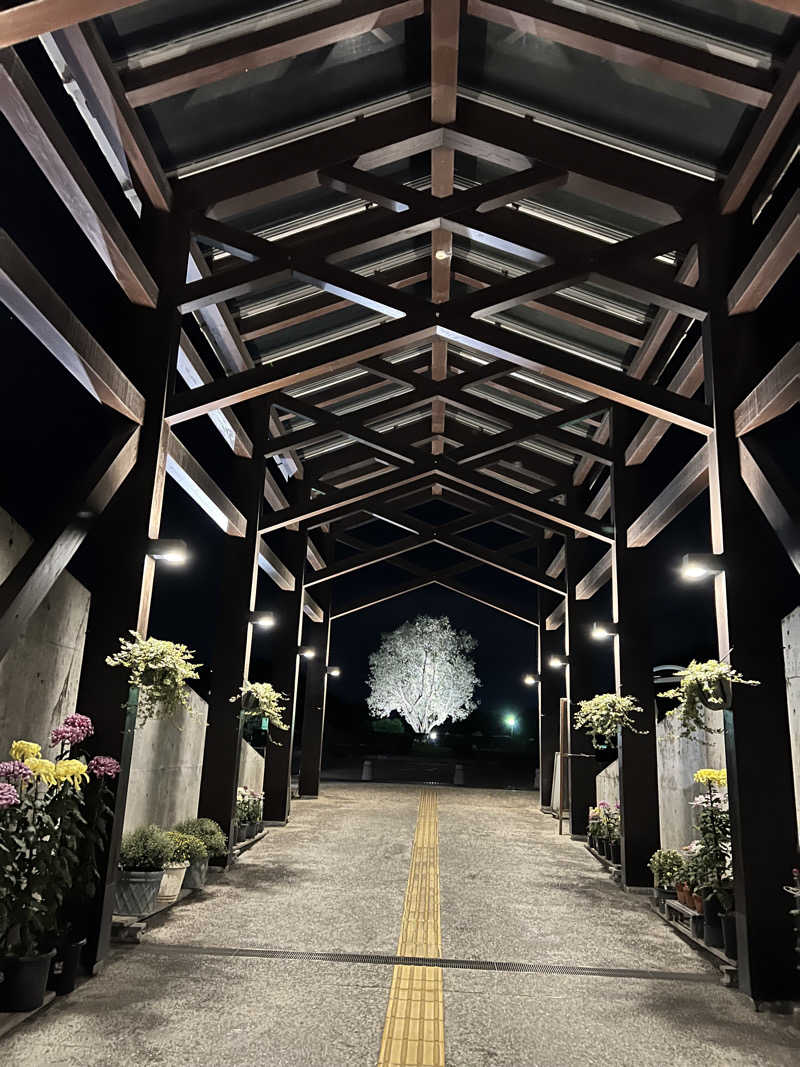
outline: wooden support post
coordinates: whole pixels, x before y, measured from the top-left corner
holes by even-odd
[[[562,652],[563,637],[559,630],[548,630],[546,626],[547,617],[563,599],[540,588],[538,592],[538,625],[539,715],[540,803],[542,809],[551,810],[557,803],[558,798],[552,796],[554,761],[559,742],[559,702],[563,694],[563,672],[547,667],[549,656]]]
[[[559,702],[559,787],[558,810],[558,829],[559,837],[563,832],[563,819],[565,807],[570,801],[566,787],[566,781],[568,772],[569,760],[569,702],[567,698],[561,698]]]
[[[318,593],[318,601],[324,613],[323,622],[312,629],[313,644],[316,649],[316,657],[308,662],[306,678],[299,787],[299,797],[317,797],[319,793],[328,678],[327,670],[329,655],[333,582],[323,583]],[[331,552],[327,551],[326,558],[331,561]]]
[[[289,731],[280,733],[279,744],[270,747],[265,767],[264,793],[264,820],[281,825],[288,820],[291,797],[291,775],[298,676],[300,667],[299,652],[302,636],[304,589],[304,576],[307,552],[307,533],[286,530],[278,553],[294,577],[294,589],[275,592],[272,604],[278,621],[273,633],[271,654],[273,686],[288,697],[283,719],[289,724]],[[286,486],[287,496],[295,498],[289,503],[296,503],[302,483],[293,478]]]
[[[234,819],[239,773],[242,727],[237,704],[230,701],[248,677],[253,633],[251,613],[255,606],[260,539],[259,535],[266,460],[257,448],[251,459],[232,455],[234,494],[246,517],[245,537],[227,537],[224,545],[220,593],[216,613],[216,636],[212,661],[211,687],[208,702],[208,716],[198,810],[201,816],[212,818],[220,824],[227,839],[229,856],[233,845]],[[250,428],[254,440],[265,439],[267,430],[265,406],[252,404]]]
[[[644,711],[635,727],[645,733],[620,732],[618,740],[620,792],[622,883],[626,888],[652,886],[652,875],[646,865],[660,841],[655,702],[650,634],[649,584],[658,578],[648,566],[648,549],[631,549],[627,547],[626,530],[642,508],[636,494],[636,470],[625,466],[625,450],[634,432],[634,419],[628,409],[614,408],[611,418],[611,441],[614,458],[612,469],[612,514],[617,535],[612,550],[612,584],[613,616],[619,632],[613,637],[616,692],[636,698]]]
[[[756,1002],[790,999],[797,995],[798,982],[790,917],[782,887],[797,858],[795,807],[785,673],[781,635],[781,618],[798,602],[798,577],[742,479],[735,427],[735,409],[764,374],[752,316],[729,318],[725,298],[730,287],[729,264],[734,261],[737,219],[712,219],[708,239],[701,243],[701,273],[711,296],[711,311],[703,332],[706,396],[713,406],[715,430],[708,443],[712,546],[715,553],[724,553],[724,571],[714,578],[719,657],[728,658],[743,677],[760,681],[758,687],[736,686],[733,711],[724,712],[725,743],[730,809],[737,927],[739,988]]]
[[[106,657],[118,649],[118,638],[132,630],[147,635],[155,566],[153,558],[147,555],[149,539],[159,535],[165,477],[169,429],[164,418],[166,402],[174,387],[181,320],[176,310],[177,297],[184,283],[188,250],[188,227],[180,215],[165,216],[146,208],[142,228],[149,243],[159,282],[159,302],[156,309],[131,307],[120,336],[132,347],[131,365],[136,367],[136,385],[146,399],[135,465],[90,534],[94,564],[90,606],[78,696],[78,709],[94,720],[93,752],[118,758],[122,768],[117,783],[115,811],[106,854],[101,860],[101,883],[91,915],[87,956],[94,966],[107,955],[114,906],[119,848],[123,826],[136,716],[136,705],[129,706],[129,689],[124,671],[106,666]]]

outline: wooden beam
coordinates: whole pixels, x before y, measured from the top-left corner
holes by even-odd
[[[332,616],[334,620],[355,613],[397,597],[427,586],[433,584],[433,579],[426,579],[407,580],[393,587],[387,592],[382,595],[376,596],[372,594],[368,597],[334,612]]]
[[[491,599],[478,596],[461,583],[451,579],[447,580],[438,578],[432,583],[441,587],[513,618],[524,623],[538,628],[538,622],[521,614],[509,605],[503,606],[498,602],[499,598],[496,592]]]
[[[263,538],[261,538],[258,551],[258,566],[271,577],[278,587],[286,591],[294,590],[295,578],[291,571],[287,568]]]
[[[669,388],[678,395],[692,397],[703,383],[703,367],[702,344],[699,339],[693,347],[669,384]],[[643,462],[650,454],[669,428],[669,424],[659,419],[648,417],[634,436],[626,452],[626,464],[631,465]]]
[[[771,72],[732,61],[707,50],[640,30],[630,25],[636,18],[630,15],[621,23],[539,0],[512,0],[501,4],[487,0],[468,0],[467,11],[473,16],[506,26],[520,33],[533,35],[538,39],[589,53],[612,63],[626,65],[755,107],[764,107],[768,103],[773,83]]]
[[[64,570],[96,521],[136,463],[139,434],[139,427],[128,424],[109,444],[77,483],[69,497],[62,506],[53,510],[44,528],[0,585],[0,661],[14,643]]]
[[[0,13],[0,47],[16,44],[52,31],[136,5],[143,0],[24,0]]]
[[[196,313],[196,317],[209,343],[224,369],[229,373],[244,370],[254,365],[247,349],[242,340],[232,316],[226,304],[202,307]],[[187,286],[211,277],[211,270],[196,241],[191,240],[186,276]]]
[[[705,443],[682,469],[674,477],[665,488],[627,529],[627,548],[640,548],[646,546],[660,533],[691,503],[708,487],[708,449]]]
[[[143,421],[145,404],[144,398],[76,317],[4,230],[0,230],[0,299],[14,314],[95,399],[139,424]]]
[[[137,252],[21,61],[11,47],[0,51],[0,109],[16,133],[115,279],[132,302],[155,308],[158,292],[156,284]]]
[[[758,308],[800,251],[800,189],[794,194],[769,231],[731,289],[728,296],[728,310],[731,315],[751,312]]]
[[[200,355],[186,332],[181,330],[179,352],[177,362],[177,370],[180,377],[190,389],[211,383],[213,379]],[[209,413],[210,420],[237,456],[252,456],[253,448],[252,442],[232,409],[219,409]]]
[[[456,117],[458,74],[459,29],[461,11],[461,0],[441,0],[431,5],[430,14],[431,49],[431,116],[434,123],[447,124],[453,122]]]
[[[770,525],[786,551],[795,569],[800,573],[800,500],[796,488],[784,475],[781,469],[774,462],[763,444],[751,438],[745,439],[740,438],[738,442],[741,476]]]
[[[558,629],[564,624],[566,611],[566,599],[563,599],[545,620],[545,625],[547,630],[554,630]]]
[[[311,596],[304,588],[303,597],[303,612],[310,620],[317,623],[321,623],[324,618],[324,612],[321,606]]]
[[[318,584],[352,573],[363,568],[391,560],[395,557],[432,543],[434,539],[432,536],[422,537],[414,534],[384,546],[351,556],[331,564],[310,577],[306,582],[306,587],[312,587]]]
[[[575,593],[576,599],[581,600],[591,599],[611,578],[612,564],[612,554],[610,549],[598,561],[583,578],[576,583]]]
[[[734,414],[736,436],[741,436],[783,414],[800,400],[800,341],[792,346],[775,366],[737,407]]]
[[[225,533],[239,537],[244,537],[246,532],[246,519],[175,435],[170,431],[167,448],[166,471]]]
[[[436,540],[440,544],[470,558],[554,593],[565,596],[564,585],[551,578],[545,573],[513,559],[508,552],[497,552],[456,536],[438,534]]]
[[[720,191],[720,206],[723,214],[729,214],[737,210],[749,193],[781,136],[800,106],[800,43],[796,43],[776,82],[769,103],[756,120]]]

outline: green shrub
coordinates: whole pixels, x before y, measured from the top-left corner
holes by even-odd
[[[171,858],[172,862],[186,862],[191,863],[208,859],[208,850],[202,839],[192,834],[173,830],[167,832],[174,846],[173,854]]]
[[[124,834],[121,842],[119,863],[123,870],[138,871],[156,871],[164,869],[165,864],[171,861],[174,848],[174,844],[167,831],[155,825],[148,825]]]
[[[185,820],[174,827],[176,832],[193,836],[199,838],[205,846],[210,857],[225,856],[228,850],[226,837],[218,823],[208,818],[198,818]]]
[[[659,849],[653,855],[647,864],[653,874],[655,885],[674,889],[676,883],[683,880],[686,870],[686,861],[678,850],[663,850]]]

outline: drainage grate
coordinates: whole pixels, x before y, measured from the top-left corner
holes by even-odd
[[[334,952],[318,952],[281,949],[263,949],[174,944],[158,944],[144,942],[138,948],[167,954],[292,960],[314,962],[328,962],[393,966],[400,965],[510,973],[526,973],[546,975],[591,976],[605,978],[699,982],[718,981],[716,973],[680,972],[622,968],[612,968],[529,962],[495,961]]]

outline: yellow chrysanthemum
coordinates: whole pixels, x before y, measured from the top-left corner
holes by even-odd
[[[86,766],[82,761],[75,759],[65,759],[65,760],[56,761],[54,771],[56,778],[60,781],[71,781],[73,785],[76,789],[80,789],[81,781],[88,780],[88,774]]]
[[[57,784],[56,767],[53,761],[47,759],[34,757],[30,757],[23,762],[28,766],[35,776],[50,785]]]
[[[694,774],[694,781],[701,784],[713,784],[721,788],[727,787],[727,770],[701,769]]]
[[[32,742],[23,740],[18,740],[11,743],[10,755],[13,760],[25,761],[30,758],[37,758],[41,756],[41,745]]]

